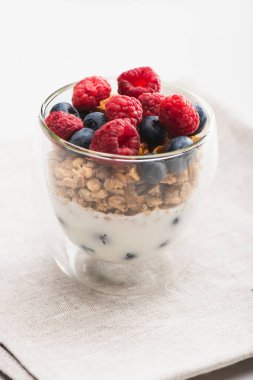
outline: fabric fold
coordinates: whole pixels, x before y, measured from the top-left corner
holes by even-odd
[[[10,350],[7,346],[0,342],[0,375],[3,379],[8,380],[38,380],[26,367]]]

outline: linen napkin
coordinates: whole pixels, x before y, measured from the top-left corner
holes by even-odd
[[[14,380],[30,379],[49,380],[104,380],[158,380],[185,379],[220,368],[253,356],[253,180],[252,173],[253,151],[253,130],[230,116],[227,110],[214,106],[219,128],[220,158],[217,176],[201,205],[201,213],[195,228],[195,236],[201,236],[201,247],[193,235],[186,247],[198,252],[192,263],[170,290],[162,289],[155,294],[135,297],[122,297],[103,295],[90,290],[68,278],[57,268],[41,235],[35,209],[31,200],[33,189],[29,167],[31,141],[19,141],[1,145],[0,151],[1,189],[0,208],[1,212],[0,227],[0,274],[0,370]],[[11,354],[4,350],[3,345]]]

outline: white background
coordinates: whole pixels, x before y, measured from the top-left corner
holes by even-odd
[[[253,57],[252,53],[253,41],[253,0],[167,0],[127,0],[118,1],[86,0],[10,0],[6,1],[0,0],[0,21],[1,54],[0,63],[0,102],[1,106],[0,141],[28,136],[38,127],[37,120],[40,104],[48,94],[64,84],[78,80],[90,74],[109,75],[118,75],[126,69],[149,64],[167,81],[192,83],[196,89],[210,96],[247,124],[253,124],[253,99],[252,95],[253,79]]]

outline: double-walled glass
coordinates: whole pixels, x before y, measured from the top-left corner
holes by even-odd
[[[40,122],[44,134],[40,134],[40,143],[36,152],[37,162],[36,167],[41,221],[41,225],[52,254],[58,264],[65,273],[83,283],[102,292],[124,295],[144,293],[157,289],[157,287],[171,284],[187,264],[192,253],[190,248],[185,249],[182,239],[192,228],[197,207],[203,194],[213,177],[216,169],[217,153],[216,126],[213,112],[205,102],[196,96],[181,89],[168,85],[163,85],[162,92],[167,95],[175,93],[182,94],[194,103],[200,104],[207,116],[206,126],[198,140],[190,146],[179,151],[154,155],[130,157],[105,154],[84,149],[73,145],[59,138],[46,127],[45,120],[53,105],[61,101],[70,101],[74,83],[60,89],[48,97],[41,107]]]

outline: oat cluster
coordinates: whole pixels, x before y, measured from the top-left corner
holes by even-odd
[[[169,174],[156,185],[150,185],[141,180],[138,170],[138,164],[114,164],[109,166],[93,159],[78,157],[69,154],[61,148],[55,148],[48,156],[50,180],[54,193],[67,203],[71,201],[76,203],[83,207],[106,213],[110,213],[128,215],[133,215],[158,209],[168,209],[181,204],[190,196],[194,188],[197,184],[200,167],[200,152],[198,151],[188,168],[179,174]]]

